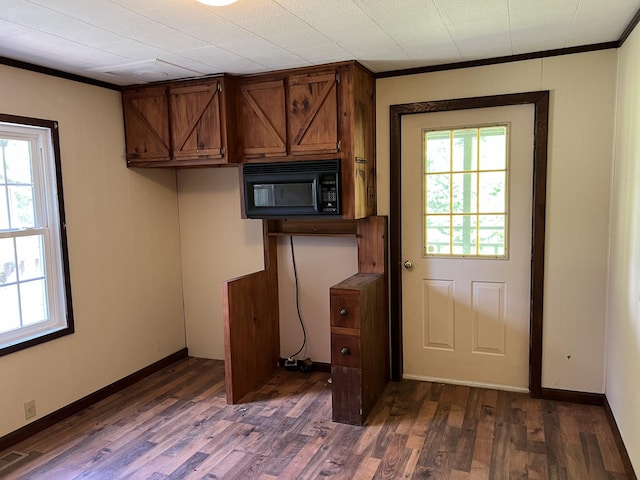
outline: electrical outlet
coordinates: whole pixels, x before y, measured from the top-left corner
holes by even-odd
[[[36,416],[36,405],[35,400],[31,400],[29,401],[24,403],[24,406],[25,420],[28,420]]]

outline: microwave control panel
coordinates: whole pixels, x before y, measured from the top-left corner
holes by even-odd
[[[330,214],[335,214],[340,213],[339,205],[338,184],[339,179],[338,179],[336,174],[326,174],[321,176],[319,184],[320,184],[321,194],[321,203],[319,207],[320,212]]]

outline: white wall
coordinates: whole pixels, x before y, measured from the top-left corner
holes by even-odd
[[[640,410],[640,384],[638,370],[640,363],[640,137],[640,30],[636,28],[619,51],[618,91],[614,167],[611,202],[611,237],[609,283],[609,297],[607,325],[606,395],[636,472],[640,472],[640,422],[637,417]]]
[[[264,263],[261,220],[240,219],[239,173],[237,167],[193,169],[178,171],[179,212],[181,235],[185,322],[190,356],[219,359],[224,359],[222,283],[235,277],[262,270]]]
[[[264,269],[261,220],[240,219],[239,171],[236,167],[221,168],[185,170],[178,173],[180,225],[181,230],[184,288],[184,304],[188,346],[190,355],[198,357],[224,359],[222,304],[222,282],[236,277]],[[294,237],[294,245],[299,280],[301,312],[307,331],[307,348],[298,358],[308,357],[317,362],[330,362],[329,332],[329,287],[357,271],[357,251],[355,238],[328,238]],[[280,309],[281,354],[285,357],[296,352],[301,347],[302,333],[295,308],[295,288],[288,237],[278,240],[278,266]]]
[[[357,257],[357,241],[355,237],[314,237],[294,236],[293,240],[300,295],[299,300],[301,314],[307,334],[306,348],[297,356],[301,359],[310,358],[316,362],[331,363],[329,293],[330,287],[358,272]],[[296,308],[294,275],[289,237],[284,237],[278,241],[278,276],[279,292],[281,356],[286,357],[298,351],[302,347],[303,336]]]
[[[0,399],[0,437],[25,425],[23,403],[35,399],[38,419],[185,347],[177,201],[175,173],[169,170],[127,170],[124,158],[124,134],[120,96],[118,92],[4,66],[0,66],[0,109],[2,113],[55,120],[59,122],[60,143],[69,250],[72,294],[76,333],[21,351],[0,357],[0,377],[3,383]]]
[[[543,366],[542,379],[543,387],[602,393],[604,389],[605,322],[607,263],[609,181],[611,165],[615,95],[616,50],[602,51],[466,69],[453,70],[377,80],[377,95],[378,213],[389,213],[389,106],[393,104],[545,90],[551,90],[550,114],[544,310]]]

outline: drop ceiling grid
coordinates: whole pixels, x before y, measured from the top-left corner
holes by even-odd
[[[0,0],[0,55],[117,84],[129,84],[131,80],[103,73],[119,66],[160,60],[206,74],[226,72],[240,74],[352,59],[358,60],[374,71],[393,70],[616,41],[640,8],[640,0],[277,0],[238,0],[237,4],[215,9],[191,0]]]

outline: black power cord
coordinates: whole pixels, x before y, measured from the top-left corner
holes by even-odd
[[[290,243],[292,262],[294,274],[295,284],[295,290],[296,308],[299,321],[302,329],[303,335],[303,342],[299,350],[289,357],[289,360],[293,360],[293,357],[297,356],[305,348],[307,340],[307,336],[305,327],[300,310],[299,295],[298,275],[297,270],[295,258],[294,248],[293,241],[293,236],[290,236]]]

